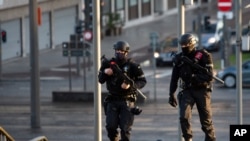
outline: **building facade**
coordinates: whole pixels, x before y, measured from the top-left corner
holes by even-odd
[[[75,27],[79,20],[84,20],[84,0],[37,0],[39,9],[40,8],[42,12],[41,20],[42,19],[41,25],[38,26],[39,49],[53,49],[58,46],[60,46],[62,42],[69,41],[70,34],[75,34]],[[2,42],[0,47],[1,51],[1,56],[2,60],[10,59],[16,57],[24,57],[28,55],[30,51],[30,40],[32,40],[29,35],[30,35],[29,22],[29,0],[0,0],[0,23],[1,31],[4,31],[6,34],[6,41]],[[102,0],[101,5],[101,12],[102,30],[104,33],[108,29],[109,21],[110,21],[109,16],[113,14],[118,15],[120,23],[121,28],[123,29],[153,20],[160,16],[169,12],[176,9],[176,0]]]

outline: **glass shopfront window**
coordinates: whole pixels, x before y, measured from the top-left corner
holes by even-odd
[[[138,0],[129,0],[129,20],[135,19],[138,18]]]
[[[150,2],[150,0],[142,0],[142,3],[146,3]]]
[[[138,5],[138,1],[136,0],[129,0],[129,6],[134,6]]]
[[[150,0],[142,0],[141,6],[142,4],[141,8],[142,7],[141,9],[142,17],[145,16],[150,15],[151,12],[149,11],[151,11]]]
[[[116,10],[120,10],[124,9],[124,0],[115,0],[115,8]]]
[[[103,4],[102,9],[102,13],[105,14],[109,13],[111,9],[111,0],[102,0]]]

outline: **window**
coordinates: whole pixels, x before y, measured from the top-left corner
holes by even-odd
[[[129,0],[129,20],[132,20],[138,18],[138,0]]]
[[[136,0],[130,0],[129,2],[129,6],[136,6],[138,3],[138,1]]]
[[[151,8],[150,1],[151,0],[142,0],[141,6],[142,4],[141,8],[142,6],[141,11],[142,16],[146,16],[150,15]]]
[[[125,9],[124,8],[124,1],[122,0],[116,0],[115,3],[115,7],[116,11],[119,10]]]

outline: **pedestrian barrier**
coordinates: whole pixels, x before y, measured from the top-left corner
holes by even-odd
[[[15,139],[9,134],[8,133],[4,128],[0,126],[0,141],[15,141]],[[37,137],[36,137],[28,141],[48,141],[48,139],[44,136],[39,136]]]

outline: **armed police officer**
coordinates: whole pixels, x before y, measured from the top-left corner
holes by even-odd
[[[180,112],[179,118],[182,131],[183,137],[186,141],[192,141],[191,117],[193,107],[196,103],[196,105],[199,115],[202,130],[205,134],[205,141],[216,141],[214,126],[212,121],[211,100],[212,87],[213,73],[213,65],[212,58],[211,54],[204,50],[196,50],[197,39],[194,35],[190,34],[183,34],[180,38],[179,43],[181,47],[182,51],[176,55],[173,61],[174,63],[170,85],[169,98],[169,104],[174,107],[178,106],[177,105],[177,100],[175,94],[178,85],[179,77],[180,79],[180,86],[181,90],[178,94],[178,100]],[[184,61],[185,58],[192,60],[192,63],[199,65],[207,70],[206,74],[205,72],[192,68],[192,66]]]
[[[106,87],[108,91],[109,95],[105,98],[104,105],[104,110],[106,117],[106,128],[110,141],[119,141],[119,133],[120,135],[121,141],[130,141],[131,130],[134,120],[134,115],[139,115],[143,111],[139,107],[135,105],[137,94],[136,90],[143,88],[147,82],[142,69],[139,64],[132,61],[128,56],[129,49],[130,47],[128,43],[124,41],[119,41],[114,44],[115,56],[109,60],[107,59],[102,60],[102,64],[98,74],[99,82],[103,85],[106,81]],[[122,71],[122,76],[118,71]],[[120,129],[120,134],[118,131],[118,126]],[[123,76],[124,73],[127,77],[126,78]]]

